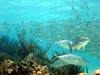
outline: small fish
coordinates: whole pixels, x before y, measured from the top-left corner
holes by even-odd
[[[91,40],[86,36],[79,36],[75,38],[72,42],[73,43],[68,43],[70,49],[70,53],[72,53],[72,50],[75,50],[77,53],[77,50],[83,49],[84,50],[85,45]]]
[[[44,42],[40,39],[38,41],[40,42]]]
[[[81,57],[77,55],[71,54],[70,53],[68,54],[58,56],[56,55],[52,58],[51,62],[52,60],[53,62],[51,65],[55,67],[59,67],[69,64],[75,65],[79,65],[83,66],[88,64],[88,61]]]

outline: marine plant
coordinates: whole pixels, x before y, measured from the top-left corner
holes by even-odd
[[[14,59],[18,60],[15,58],[19,56],[17,56],[18,45],[18,41],[17,41],[14,39],[11,40],[8,36],[9,35],[4,35],[6,36],[2,36],[0,39],[1,40],[2,40],[1,44],[0,45],[0,53],[4,53],[8,55],[10,59],[11,58],[12,60],[16,60]]]
[[[81,66],[71,65],[66,65],[68,66],[64,66],[56,69],[54,68],[49,69],[51,70],[51,75],[78,75],[76,74],[84,72],[82,67]]]
[[[67,65],[67,75],[77,75],[78,73],[82,73],[83,72],[83,68],[80,66],[71,65]]]
[[[10,69],[8,67],[7,70],[7,74],[10,72],[8,71],[12,72],[8,75],[13,75],[13,74],[17,75],[24,74],[30,75],[30,71],[31,72],[33,71],[29,70],[34,68],[35,72],[36,72],[40,73],[39,72],[44,73],[50,72],[50,75],[77,75],[79,73],[83,72],[83,68],[81,66],[69,65],[61,67],[56,69],[52,68],[49,68],[50,62],[49,64],[50,60],[51,59],[49,59],[47,54],[46,53],[50,48],[52,45],[52,44],[48,47],[45,49],[44,49],[31,39],[27,41],[26,40],[25,38],[20,38],[19,36],[19,41],[18,41],[14,39],[10,40],[8,36],[6,38],[6,35],[4,39],[3,37],[3,40],[0,45],[0,53],[5,53],[9,55],[11,57],[9,58],[15,61],[15,59],[19,59],[22,61],[17,61],[18,64],[15,63]],[[43,72],[40,70],[43,68],[39,68],[42,66],[48,66],[48,68],[44,71],[43,69]],[[0,65],[1,69],[1,70],[5,68],[4,66],[6,65],[2,64]],[[3,62],[4,61],[3,57],[1,61]],[[0,72],[1,73],[2,73],[1,75],[4,73]],[[62,53],[65,54],[65,52]],[[6,71],[5,69],[4,71]],[[15,57],[12,57],[13,56]]]
[[[34,50],[36,46],[36,42],[33,42],[32,40],[28,42],[24,42],[26,41],[19,38],[20,48],[18,51],[18,55],[19,55],[21,59],[25,58],[28,54],[32,52],[32,50]]]
[[[0,53],[0,62],[2,62],[7,59],[9,59],[9,56],[5,53]]]

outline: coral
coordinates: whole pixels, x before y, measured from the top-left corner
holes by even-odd
[[[86,73],[78,73],[80,74],[76,74],[79,75],[89,75]]]
[[[30,40],[25,38],[25,35],[23,30],[23,36],[19,34],[21,36],[18,36],[18,40],[12,39],[11,39],[7,36],[2,37],[4,38],[0,38],[1,42],[0,40],[0,54],[1,52],[0,57],[0,75],[78,75],[76,74],[84,72],[82,67],[81,66],[69,65],[58,68],[57,69],[49,67],[50,63],[50,59],[48,58],[47,51],[49,50],[53,43],[45,49],[44,49],[38,45],[37,46],[37,42],[33,41],[35,40],[31,38]],[[9,58],[7,58],[7,56],[8,54]],[[64,51],[63,54],[65,53]]]
[[[98,69],[94,71],[93,75],[100,75],[100,69]]]
[[[0,75],[50,75],[50,73],[47,67],[48,66],[37,65],[39,64],[35,63],[31,64],[35,66],[31,66],[31,67],[24,64],[23,63],[19,64],[14,62],[10,60],[5,60],[3,65],[3,62],[1,66],[0,64]],[[33,62],[35,62],[34,60]]]

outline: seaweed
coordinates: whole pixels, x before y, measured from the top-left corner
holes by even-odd
[[[18,41],[14,39],[11,40],[8,36],[9,35],[4,35],[6,36],[2,36],[0,39],[1,40],[2,40],[1,44],[0,45],[0,53],[4,53],[8,55],[12,60],[18,60],[16,59],[17,55],[18,45]]]
[[[81,66],[69,65],[67,67],[67,74],[70,75],[77,75],[79,73],[83,72],[83,70]]]
[[[81,66],[71,65],[66,65],[68,66],[64,66],[56,69],[52,67],[50,70],[51,70],[51,75],[76,75],[83,72],[83,68]]]
[[[0,56],[0,62],[2,62],[7,59],[9,59],[9,56],[5,53],[1,53]]]
[[[19,38],[20,42],[19,40],[20,46],[20,47],[18,51],[18,56],[19,54],[21,61],[23,59],[30,53],[34,50],[36,46],[36,42],[33,42],[31,39],[30,42],[26,42],[23,40]]]

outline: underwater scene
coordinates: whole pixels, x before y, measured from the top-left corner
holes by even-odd
[[[8,0],[0,0],[0,75],[100,75],[100,0]]]

